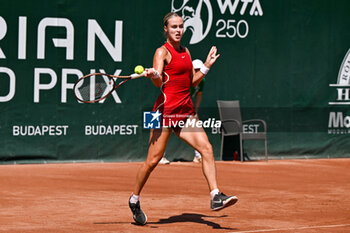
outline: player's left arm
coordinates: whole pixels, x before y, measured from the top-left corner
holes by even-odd
[[[216,61],[220,54],[217,54],[217,50],[216,46],[212,46],[211,50],[209,52],[203,67],[200,70],[200,72],[196,72],[196,74],[193,68],[193,73],[192,86],[197,86],[202,80],[209,71],[209,70]],[[187,49],[188,53],[190,52]]]

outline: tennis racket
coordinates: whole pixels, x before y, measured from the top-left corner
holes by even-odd
[[[101,73],[95,73],[89,74],[80,78],[76,82],[73,87],[73,91],[75,98],[84,103],[94,103],[102,100],[106,98],[121,85],[130,80],[145,76],[146,72],[139,74],[132,74],[128,76],[120,76],[112,75]],[[122,79],[122,82],[116,83],[117,79]]]

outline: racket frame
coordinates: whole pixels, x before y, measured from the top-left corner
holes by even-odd
[[[121,76],[113,75],[102,73],[92,73],[84,76],[80,78],[74,83],[73,90],[74,97],[79,101],[85,103],[93,103],[98,102],[105,99],[106,98],[110,95],[111,95],[113,91],[114,91],[120,86],[126,82],[132,79],[140,78],[141,77],[145,77],[146,73],[147,72],[144,72],[140,74],[136,74],[136,73],[126,76]],[[100,98],[87,101],[88,100],[83,100],[77,96],[76,90],[77,91],[77,85],[80,81],[92,76],[96,76],[98,75],[103,76],[107,76],[113,83],[113,88],[105,95]],[[116,81],[118,79],[124,79],[124,80],[117,84]]]

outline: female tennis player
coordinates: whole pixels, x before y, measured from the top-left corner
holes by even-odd
[[[161,87],[161,93],[156,102],[153,111],[159,111],[162,115],[164,124],[161,129],[151,129],[147,159],[139,169],[136,178],[136,182],[133,193],[129,199],[129,206],[133,214],[133,218],[137,224],[145,225],[147,221],[147,217],[140,207],[139,195],[149,176],[163,155],[169,138],[173,131],[179,137],[201,153],[202,157],[202,169],[208,184],[211,197],[211,210],[218,210],[234,204],[238,200],[236,196],[227,196],[219,191],[217,184],[216,174],[216,170],[212,147],[203,128],[183,128],[174,126],[177,122],[195,119],[195,111],[190,96],[190,85],[197,86],[220,55],[218,54],[215,45],[211,48],[206,60],[200,71],[195,73],[192,64],[190,52],[187,48],[181,46],[180,42],[184,32],[184,23],[182,18],[174,12],[167,14],[164,18],[164,29],[167,40],[165,44],[157,49],[154,55],[153,62],[153,68],[146,70],[146,77],[151,78],[156,87]]]

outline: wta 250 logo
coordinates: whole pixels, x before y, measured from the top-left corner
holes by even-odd
[[[263,16],[263,11],[259,0],[217,0],[217,7],[219,8],[221,15],[215,22],[216,30],[215,36],[218,38],[246,38],[249,33],[249,23],[244,19],[239,19],[238,15],[242,16],[248,14],[251,16]],[[191,31],[192,35],[188,44],[197,44],[205,38],[211,30],[214,19],[213,10],[210,0],[172,0],[171,5],[171,11],[180,15],[184,20],[184,32]],[[228,19],[226,15],[230,15]]]

